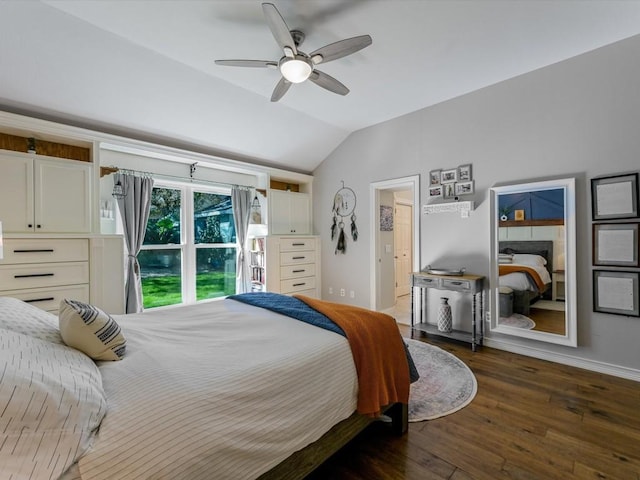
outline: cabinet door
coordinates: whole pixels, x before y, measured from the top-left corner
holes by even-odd
[[[308,195],[300,193],[301,194],[295,194],[291,197],[290,212],[290,226],[292,233],[299,234],[310,234],[310,200]]]
[[[34,164],[35,182],[35,232],[80,233],[86,233],[90,231],[91,177],[91,165],[86,163],[67,160],[58,161],[54,160],[36,159]]]
[[[14,155],[9,153],[2,153],[0,157],[0,218],[5,232],[28,232],[33,230],[34,216],[34,210],[33,195],[34,191],[33,178],[33,159],[28,157]]]
[[[271,225],[271,234],[277,235],[282,234],[310,234],[310,202],[309,195],[304,193],[288,192],[276,190],[270,190],[270,196],[269,200],[270,210],[270,216],[269,221]]]

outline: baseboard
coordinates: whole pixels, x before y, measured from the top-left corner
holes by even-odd
[[[541,349],[512,343],[497,339],[493,339],[485,337],[482,343],[489,347],[527,356],[549,361],[592,371],[640,382],[640,370],[577,357],[548,351]]]

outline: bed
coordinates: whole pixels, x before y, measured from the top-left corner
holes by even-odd
[[[59,478],[63,480],[136,479],[301,479],[374,420],[376,415],[357,413],[361,405],[361,370],[345,337],[276,312],[231,299],[221,301],[113,317],[126,341],[126,350],[121,361],[95,361],[83,353],[66,345],[60,334],[57,317],[18,300],[0,297],[0,337],[4,369],[0,390],[0,478],[18,478],[30,471],[28,478]],[[390,416],[395,433],[403,433],[407,427],[406,402],[391,401],[379,407]],[[14,401],[21,388],[25,388],[26,400]],[[52,426],[43,425],[44,409],[54,416],[45,420]]]
[[[553,264],[553,241],[541,241],[499,241],[499,287],[510,287],[513,291],[513,312],[528,315],[531,304],[543,298],[550,299]]]

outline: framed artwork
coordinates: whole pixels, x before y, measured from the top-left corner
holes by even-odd
[[[472,180],[472,168],[471,164],[465,164],[467,165],[462,165],[458,167],[458,182],[467,182]]]
[[[600,266],[615,266],[640,267],[638,235],[639,227],[640,223],[612,223],[610,224],[593,224],[593,265]]]
[[[600,220],[634,218],[638,218],[638,173],[632,173],[591,179],[592,213],[592,217],[593,221]]]
[[[438,186],[433,186],[429,188],[429,199],[440,198],[444,197],[443,196],[443,186],[441,185],[436,185]]]
[[[393,231],[393,206],[388,206],[380,205],[380,231]]]
[[[453,168],[455,169],[443,170],[442,169],[441,174],[440,183],[444,184],[447,183],[453,183],[457,181],[457,172],[458,172],[457,168]]]
[[[639,298],[639,288],[640,272],[619,271],[597,270],[593,270],[593,311],[598,312],[640,317]]]
[[[456,195],[456,185],[458,184],[452,183],[446,183],[442,185],[443,189],[443,198],[454,198]]]
[[[474,193],[474,182],[472,181],[468,181],[466,182],[461,182],[455,183],[455,194],[456,196],[472,194]]]
[[[430,186],[440,185],[441,175],[441,170],[439,169],[437,170],[432,170],[429,175],[430,175]]]
[[[517,209],[519,210],[514,210],[514,220],[519,221],[524,221],[525,219],[525,210],[523,209]]]

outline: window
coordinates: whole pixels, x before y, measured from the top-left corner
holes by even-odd
[[[149,218],[143,246],[138,257],[141,269],[144,308],[148,308],[192,302],[226,296],[235,293],[237,247],[231,200],[229,192],[184,186],[180,187],[161,184],[153,188]],[[190,217],[191,221],[181,221]]]

